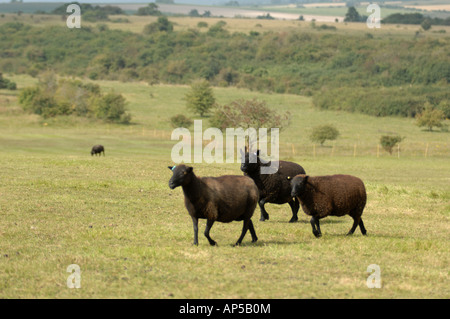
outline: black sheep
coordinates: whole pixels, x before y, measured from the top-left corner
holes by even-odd
[[[105,153],[104,146],[100,145],[94,145],[92,148],[91,152],[91,156],[93,156],[95,154],[99,154],[101,157],[101,154],[102,152],[104,157],[105,155]]]
[[[241,235],[235,245],[240,245],[248,229],[252,237],[252,242],[257,242],[257,238],[251,218],[254,212],[258,199],[258,190],[255,184],[250,178],[243,176],[234,176],[228,175],[217,177],[198,177],[194,174],[193,168],[182,164],[175,166],[167,167],[173,171],[173,175],[169,182],[169,186],[172,190],[180,185],[183,189],[185,205],[193,221],[194,233],[194,245],[198,245],[198,219],[207,219],[207,222],[204,234],[211,245],[216,245],[215,241],[211,239],[209,233],[212,226],[215,221],[226,223],[233,221],[243,221],[243,227]]]
[[[367,198],[365,187],[361,179],[354,176],[348,175],[317,176],[313,177],[302,174],[289,179],[290,179],[292,189],[291,196],[299,199],[303,210],[306,214],[312,216],[310,223],[311,223],[313,234],[317,237],[321,236],[319,220],[327,216],[339,216],[350,215],[354,221],[353,225],[347,235],[353,234],[358,224],[363,235],[367,234],[361,216],[365,207]]]
[[[266,166],[270,166],[272,162],[262,163],[259,156],[259,150],[255,153],[249,153],[246,148],[245,154],[241,149],[242,158],[241,163],[241,169],[245,175],[253,179],[259,190],[259,205],[261,213],[261,221],[269,220],[269,216],[264,206],[266,203],[283,204],[287,203],[290,205],[292,212],[292,217],[289,222],[294,222],[298,221],[298,217],[299,203],[298,199],[291,196],[291,187],[289,182],[286,178],[289,176],[294,176],[300,174],[305,174],[303,167],[296,163],[285,161],[278,161],[278,171],[271,174],[261,174],[261,167]]]

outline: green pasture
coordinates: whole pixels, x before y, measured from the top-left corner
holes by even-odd
[[[176,141],[170,141],[171,128],[168,119],[174,114],[183,113],[195,118],[186,108],[183,98],[189,87],[98,81],[104,91],[114,90],[126,96],[133,124],[125,126],[69,117],[45,120],[23,112],[17,102],[17,92],[0,89],[0,260],[0,298],[449,298],[450,134],[443,132],[426,132],[414,125],[414,120],[402,118],[378,118],[355,114],[315,110],[310,97],[260,93],[234,88],[213,88],[219,104],[239,98],[265,99],[271,108],[292,113],[292,123],[280,136],[282,158],[298,162],[312,175],[343,173],[357,175],[366,183],[368,202],[362,217],[369,235],[364,238],[358,229],[352,237],[345,236],[352,224],[351,217],[327,218],[321,222],[323,237],[318,239],[313,236],[308,217],[299,211],[300,221],[291,225],[289,205],[266,205],[271,220],[259,222],[259,208],[255,212],[253,220],[259,240],[253,245],[248,233],[241,247],[232,247],[240,234],[242,223],[215,224],[210,235],[219,245],[211,248],[202,234],[205,222],[200,223],[199,247],[193,246],[192,222],[184,206],[182,189],[169,190],[171,150]],[[342,132],[339,139],[322,147],[314,146],[308,138],[311,127],[323,123],[332,123]],[[240,175],[239,164],[192,164],[198,176]],[[376,147],[382,132],[394,132],[406,137],[398,152],[390,155]],[[67,288],[67,266],[78,264],[81,270],[81,289]],[[370,264],[380,265],[382,288],[369,289],[366,284]],[[19,89],[34,84],[36,80],[30,77],[4,74],[6,78],[17,82]],[[89,148],[98,143],[105,145],[106,157],[91,157]],[[203,128],[209,127],[204,117]]]

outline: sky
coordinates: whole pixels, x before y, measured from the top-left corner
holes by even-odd
[[[81,3],[149,3],[155,1],[149,0],[133,0],[129,1],[125,0],[67,0],[22,0],[26,3],[46,2],[67,3],[75,1]],[[226,2],[226,0],[175,0],[175,3],[180,4],[206,4],[213,5]],[[0,0],[0,3],[9,3],[11,0]]]
[[[147,3],[154,2],[154,0],[128,0],[130,1],[124,0],[23,0],[23,2],[30,3],[35,2],[33,3],[40,2],[48,2],[67,3],[71,2],[76,1],[80,3]],[[189,4],[212,5],[218,5],[218,4],[222,5],[230,0],[175,0],[175,4]],[[270,0],[237,0],[239,3],[244,4],[259,2],[265,4],[270,3]],[[0,0],[0,3],[9,3],[11,0]]]

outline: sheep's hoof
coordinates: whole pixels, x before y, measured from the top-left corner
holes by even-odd
[[[298,221],[298,217],[292,217],[289,222],[289,223],[293,223]]]
[[[320,238],[322,235],[322,234],[316,231],[317,232],[313,232],[313,233],[316,238]]]

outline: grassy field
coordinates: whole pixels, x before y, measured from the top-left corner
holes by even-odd
[[[169,19],[174,25],[174,31],[185,31],[191,29],[196,29],[204,32],[208,31],[210,27],[220,21],[226,21],[225,29],[231,33],[238,32],[250,33],[251,31],[260,33],[269,32],[286,32],[294,30],[304,30],[310,32],[324,32],[312,25],[310,21],[286,20],[273,20],[238,18],[205,18],[183,17],[169,17]],[[378,29],[371,29],[367,28],[365,23],[321,22],[316,22],[316,26],[326,25],[336,27],[337,32],[342,32],[354,34],[370,34],[380,37],[415,37],[418,31],[422,32],[421,26],[415,25],[396,25],[384,24]],[[148,16],[118,15],[110,17],[113,21],[108,21],[95,23],[82,20],[81,27],[96,27],[100,25],[105,25],[109,28],[123,30],[138,33],[142,33],[146,25],[156,21],[158,17]],[[0,24],[11,22],[18,22],[43,27],[52,25],[59,26],[65,26],[67,22],[56,15],[26,14],[19,15],[10,13],[6,13],[3,17],[0,17]],[[450,30],[450,26],[434,26],[431,31],[427,32],[427,37],[432,37],[437,38],[446,37]],[[198,22],[206,22],[208,27],[198,28]]]
[[[258,93],[232,88],[213,88],[219,104],[239,98],[259,98],[281,111],[288,110],[294,115],[291,126],[280,135],[282,158],[298,162],[312,175],[347,173],[362,177],[368,191],[368,202],[363,217],[369,235],[363,238],[358,229],[352,237],[344,236],[353,223],[350,217],[327,218],[322,221],[323,238],[317,239],[312,235],[309,219],[301,211],[299,223],[289,224],[290,206],[267,205],[270,221],[260,222],[258,209],[253,218],[259,241],[252,245],[248,233],[241,247],[231,247],[240,235],[241,223],[215,224],[210,234],[219,244],[211,248],[202,234],[205,222],[200,223],[199,247],[193,247],[192,223],[184,207],[181,189],[170,190],[168,186],[171,147],[169,117],[173,114],[186,112],[183,97],[189,87],[98,81],[102,89],[119,91],[127,98],[133,118],[133,125],[123,126],[73,118],[46,120],[23,112],[17,104],[16,93],[0,89],[0,298],[449,298],[450,139],[448,133],[424,131],[415,126],[413,120],[401,118],[375,118],[356,114],[322,111],[313,108],[309,97]],[[335,123],[342,135],[332,147],[316,148],[315,157],[307,135],[316,123]],[[377,158],[377,142],[383,131],[393,131],[407,137],[402,143],[400,157],[381,152]],[[231,174],[241,175],[238,164],[194,164],[194,171],[201,176]],[[75,263],[81,267],[81,289],[70,289],[66,287],[67,267]],[[382,289],[370,289],[366,286],[367,268],[371,264],[380,265]],[[34,84],[36,80],[27,76],[4,75],[22,87]],[[90,157],[90,147],[98,142],[105,145],[106,157]],[[429,145],[428,155],[424,156],[424,145]]]

